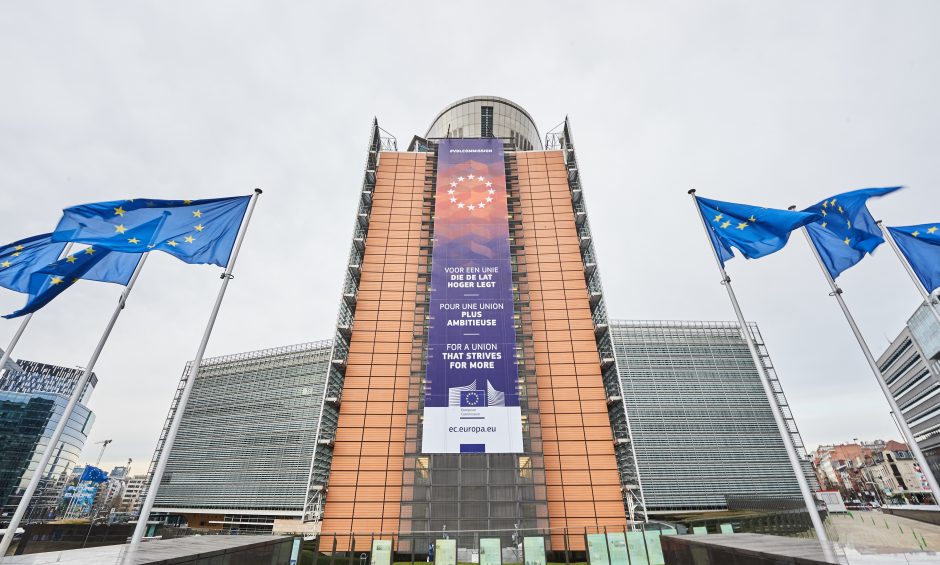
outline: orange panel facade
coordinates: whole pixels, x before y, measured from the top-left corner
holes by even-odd
[[[541,414],[550,528],[555,531],[565,528],[604,527],[625,528],[627,523],[621,496],[619,478],[586,285],[565,165],[561,151],[517,153],[518,177],[532,315],[537,384]],[[569,540],[570,549],[583,549],[583,539],[573,535]],[[561,547],[561,536],[553,536],[552,546]]]
[[[323,533],[372,532],[397,532],[400,510],[405,426],[418,260],[421,241],[421,211],[426,159],[424,154],[384,152],[380,154],[365,253],[362,262],[354,329],[350,341],[342,403],[340,407],[322,529]],[[355,550],[369,550],[369,537],[360,537],[355,544]],[[336,536],[338,549],[348,549],[348,536]]]
[[[410,501],[414,470],[404,471],[409,454],[417,454],[415,437],[405,437],[410,408],[413,419],[416,388],[415,341],[417,303],[430,242],[428,231],[421,231],[428,184],[426,177],[434,155],[417,152],[381,152],[379,160],[350,341],[322,527],[326,549],[336,540],[338,550],[349,550],[350,533],[356,536],[355,551],[368,551],[372,533],[385,532],[388,539],[405,532],[412,517],[402,513],[403,490]],[[570,550],[584,550],[583,529],[627,528],[588,291],[563,153],[559,151],[515,152],[508,171],[518,197],[514,212],[522,224],[519,264],[524,266],[532,327],[522,329],[535,354],[525,363],[534,363],[534,382],[524,383],[532,393],[532,458],[544,455],[544,486],[538,495],[546,507],[552,550],[561,550],[566,544],[560,533],[566,528],[577,528],[566,541]]]

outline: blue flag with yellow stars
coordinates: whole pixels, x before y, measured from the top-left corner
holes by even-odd
[[[29,289],[30,276],[39,269],[57,260],[66,244],[61,242],[53,242],[49,233],[22,239],[4,246],[0,247],[0,286],[18,292],[26,293]]]
[[[736,248],[745,257],[750,259],[763,257],[781,249],[785,246],[792,231],[818,218],[818,214],[783,210],[719,201],[696,196],[695,198],[706,224],[710,239],[723,267],[726,261],[734,257],[732,248]]]
[[[29,296],[27,302],[23,308],[3,317],[9,319],[32,313],[40,309],[80,279],[127,284],[141,257],[141,253],[129,253],[113,252],[107,249],[90,246],[36,270],[31,274],[28,289]]]
[[[900,250],[928,293],[931,293],[940,286],[940,230],[940,223],[887,228]]]
[[[829,273],[833,279],[837,278],[842,272],[855,265],[884,241],[881,235],[881,231],[866,205],[868,198],[882,196],[898,190],[903,187],[893,187],[860,189],[836,195],[803,210],[819,214],[822,218],[807,226],[807,230]]]
[[[251,196],[197,200],[170,200],[138,199],[86,204],[67,208],[52,237],[56,241],[73,241],[103,246],[115,251],[134,253],[158,250],[168,253],[187,263],[210,264],[226,267],[240,226]]]

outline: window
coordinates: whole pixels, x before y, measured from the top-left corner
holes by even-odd
[[[481,106],[481,137],[493,137],[493,106]]]

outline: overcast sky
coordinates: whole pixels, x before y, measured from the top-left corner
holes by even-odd
[[[481,93],[506,97],[528,109],[543,134],[570,115],[611,317],[625,319],[729,320],[734,317],[686,191],[692,187],[713,198],[778,207],[807,206],[835,193],[868,186],[906,185],[910,188],[870,204],[875,216],[899,225],[940,220],[939,34],[937,2],[790,2],[445,3],[261,2],[2,2],[0,11],[0,241],[51,231],[63,207],[85,202],[139,197],[199,198],[246,194],[258,185],[264,189],[207,353],[212,356],[332,338],[372,116],[405,147],[413,134],[422,134],[440,109],[456,99]],[[802,237],[795,237],[784,251],[758,261],[733,260],[728,266],[746,316],[759,323],[807,445],[897,435],[889,409]],[[113,439],[102,466],[134,459],[133,472],[145,472],[183,367],[194,354],[219,283],[219,268],[186,264],[157,252],[149,261],[96,368],[100,381],[90,405],[98,416],[84,456],[94,461],[102,439]],[[37,314],[13,356],[70,366],[85,365],[121,291],[116,285],[84,282]],[[918,305],[918,294],[887,246],[840,277],[845,297],[877,357]],[[0,310],[8,313],[23,304],[22,295],[1,291]],[[0,347],[5,347],[19,321],[0,321]]]

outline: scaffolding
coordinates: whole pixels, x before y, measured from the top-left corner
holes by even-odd
[[[547,150],[560,150],[563,154],[579,240],[584,273],[587,285],[602,376],[606,392],[608,413],[613,434],[614,449],[619,471],[622,499],[630,527],[634,528],[647,521],[646,505],[634,447],[633,437],[619,374],[619,369],[610,334],[606,303],[582,188],[581,175],[571,134],[570,122],[567,116],[564,121],[546,134],[545,145]]]
[[[322,400],[314,455],[311,464],[302,518],[304,522],[319,523],[322,519],[325,497],[332,461],[333,449],[345,377],[346,363],[355,315],[362,264],[371,215],[380,152],[386,150],[397,151],[397,142],[395,138],[380,128],[377,119],[373,118],[370,130],[368,149],[361,186],[359,203],[354,223],[348,263],[344,280],[327,378]]]

